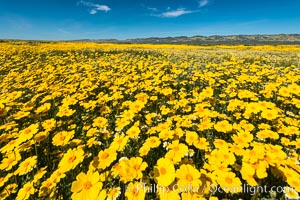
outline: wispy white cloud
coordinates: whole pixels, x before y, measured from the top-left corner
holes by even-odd
[[[200,0],[199,3],[199,7],[203,7],[207,5],[209,2],[209,0]]]
[[[99,11],[102,11],[107,12],[111,10],[108,6],[104,5],[96,5],[96,7],[90,10],[90,14],[95,14]]]
[[[88,12],[93,15],[97,13],[97,10],[93,9]]]
[[[183,9],[185,8],[179,8],[181,9],[167,11],[160,14],[152,14],[152,16],[167,18],[173,18],[181,16],[186,14],[193,13],[194,11]]]
[[[155,11],[154,12],[158,11],[158,9],[153,7],[148,7],[147,9],[151,11]]]
[[[94,3],[81,0],[82,1],[80,1],[77,3],[91,8],[89,11],[89,13],[94,15],[95,14],[99,11],[102,11],[107,12],[111,10],[111,8],[109,6],[105,5],[96,4]]]

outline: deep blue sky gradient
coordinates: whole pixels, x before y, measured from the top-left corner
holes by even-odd
[[[21,39],[71,40],[72,39],[105,39],[114,38],[118,39],[151,37],[210,35],[255,34],[300,33],[300,0],[0,0],[0,38]]]

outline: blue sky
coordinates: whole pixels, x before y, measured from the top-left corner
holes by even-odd
[[[0,38],[25,39],[63,40],[82,39],[107,39],[111,38],[120,39],[150,37],[184,36],[205,35],[258,34],[300,33],[300,0],[0,0]]]

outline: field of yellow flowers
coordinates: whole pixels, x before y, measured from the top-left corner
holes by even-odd
[[[47,43],[5,42],[0,45],[0,199],[78,199],[82,200],[145,199],[189,200],[204,199],[297,199],[300,191],[300,111],[300,46],[206,46],[109,44],[58,42]]]

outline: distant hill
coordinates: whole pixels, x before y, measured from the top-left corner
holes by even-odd
[[[79,41],[87,41],[100,42],[119,43],[140,44],[144,43],[155,44],[180,44],[203,45],[219,45],[223,44],[230,45],[264,45],[271,44],[269,45],[292,44],[300,44],[300,34],[279,34],[275,35],[235,35],[221,36],[217,35],[211,36],[195,36],[189,37],[185,36],[173,37],[162,37],[164,38],[159,37],[141,38],[121,40],[112,39],[104,40],[106,39],[92,40],[87,39],[83,40],[76,40]]]
[[[160,37],[140,38],[120,40],[114,39],[87,39],[69,40],[67,41],[82,42],[88,42],[111,43],[118,43],[137,44],[141,44],[145,43],[150,44],[180,44],[203,45],[252,45],[275,45],[292,44],[296,44],[300,45],[300,34],[278,34],[274,35],[234,35],[222,36],[218,35],[210,36],[195,36],[189,37],[185,36],[173,37]],[[1,40],[0,38],[0,42],[4,42],[9,40]],[[35,43],[36,41],[30,40],[29,42]],[[39,42],[50,42],[48,41],[37,41]]]
[[[218,44],[237,45],[239,44],[244,45],[255,45],[270,44],[274,45],[285,44],[300,44],[300,34],[280,34],[276,35],[239,35],[217,36],[219,35],[211,36],[196,36],[188,37],[184,36],[176,37],[167,37],[163,38],[155,37],[148,38],[128,39],[119,42],[132,43],[140,43],[163,44],[182,44],[205,45],[214,45]]]

